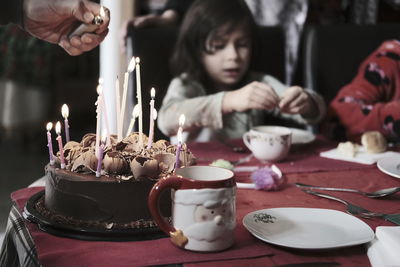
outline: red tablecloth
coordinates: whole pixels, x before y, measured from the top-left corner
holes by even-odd
[[[293,145],[287,158],[275,164],[286,174],[293,173],[306,173],[324,171],[353,170],[358,169],[373,168],[376,166],[362,164],[325,158],[319,156],[320,152],[329,150],[337,146],[337,143],[332,142],[322,137],[318,136],[316,140],[310,144],[305,144]],[[235,152],[225,144],[218,142],[210,142],[206,143],[189,143],[188,147],[198,159],[200,165],[219,158],[231,161],[236,161],[249,155],[250,155],[250,151],[246,149],[244,153],[239,153]],[[260,166],[265,165],[253,157],[250,161],[239,165],[241,166]],[[245,147],[242,140],[231,140],[230,143],[235,146]]]
[[[234,247],[221,253],[197,253],[185,251],[174,247],[166,238],[157,240],[133,242],[104,242],[82,241],[58,237],[40,231],[34,223],[26,223],[36,245],[39,259],[44,266],[123,266],[152,265],[176,263],[192,263],[186,265],[215,266],[218,260],[218,266],[244,266],[286,264],[304,262],[337,262],[344,266],[370,266],[365,247],[362,245],[332,250],[318,251],[299,250],[280,247],[264,243],[253,237],[245,230],[241,222],[243,217],[251,211],[268,208],[285,207],[305,207],[334,209],[344,211],[344,205],[338,202],[305,194],[292,184],[298,182],[317,185],[355,188],[367,191],[387,187],[400,186],[400,180],[381,173],[376,167],[357,164],[352,169],[350,165],[336,167],[326,164],[323,168],[315,167],[310,160],[299,153],[300,161],[309,162],[309,171],[295,173],[288,171],[289,165],[280,165],[287,179],[287,183],[280,191],[272,192],[238,189],[237,196],[237,221],[236,242]],[[396,195],[385,199],[369,199],[360,195],[348,193],[331,192],[330,194],[338,196],[371,210],[390,213],[399,213],[400,209],[399,201],[400,196]],[[199,158],[212,160],[217,158],[238,157],[243,156],[232,152],[228,147],[215,143],[191,144],[190,148]],[[42,188],[27,188],[13,193],[12,197],[21,209],[27,198]],[[313,157],[320,149],[324,149],[327,143],[317,141],[311,146],[302,147]],[[380,219],[362,219],[374,229],[380,225],[394,225]],[[240,181],[249,181],[248,174],[241,174],[236,178]],[[324,159],[334,166],[334,160]],[[315,165],[320,163],[314,159]],[[294,165],[298,164],[297,160]]]

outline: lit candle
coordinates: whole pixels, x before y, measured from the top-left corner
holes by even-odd
[[[104,150],[107,136],[106,131],[104,131],[102,137],[102,139],[100,143],[99,149],[99,153],[96,172],[96,177],[100,177],[101,175],[102,162],[103,158]]]
[[[150,111],[149,137],[148,140],[147,149],[150,149],[152,145],[153,141],[154,131],[154,105],[155,99],[154,101],[155,95],[155,90],[153,87],[151,90]]]
[[[102,78],[99,78],[99,83],[97,87],[97,91],[98,95],[97,100],[95,104],[97,106],[96,111],[96,119],[97,117],[96,124],[96,136],[95,151],[95,155],[98,156],[100,140],[100,134],[101,120],[102,106],[102,102],[100,98],[102,93]]]
[[[136,119],[139,115],[139,108],[138,104],[136,104],[132,112],[132,116],[127,132],[126,131],[126,136],[129,136],[131,133],[133,129],[135,122]]]
[[[120,133],[120,123],[121,125],[120,116],[121,109],[120,102],[120,87],[118,75],[117,77],[115,86],[116,102],[116,111],[117,129],[117,139],[120,140],[122,133],[121,131]]]
[[[132,57],[130,63],[129,63],[127,72],[125,72],[124,79],[123,88],[123,92],[121,105],[120,116],[120,126],[119,130],[118,141],[122,140],[122,136],[124,121],[126,105],[127,91],[128,90],[129,78],[130,73],[135,69],[135,57]]]
[[[50,122],[46,124],[47,134],[48,147],[49,153],[49,159],[50,165],[54,165],[54,157],[53,152],[52,141],[51,132],[50,132],[53,126],[54,125]]]
[[[57,138],[56,139],[58,142],[60,157],[61,169],[65,169],[65,162],[63,148],[61,133],[61,123],[58,121],[56,124],[55,129],[57,134]]]
[[[70,140],[69,129],[70,128],[69,125],[68,119],[69,113],[69,109],[67,105],[65,104],[63,104],[61,110],[62,115],[64,119],[64,124],[65,132],[66,142],[67,144]]]
[[[137,99],[139,107],[139,143],[140,147],[143,147],[143,139],[142,135],[143,131],[143,125],[142,106],[141,87],[140,67],[140,58],[137,57],[135,60],[136,62],[136,79],[137,85],[136,83],[137,95]]]
[[[175,169],[180,168],[180,154],[182,146],[182,141],[183,143],[182,137],[183,127],[185,120],[185,115],[183,114],[181,114],[179,118],[179,126],[177,134],[178,144],[177,143],[176,158]]]

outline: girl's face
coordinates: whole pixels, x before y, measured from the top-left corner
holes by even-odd
[[[202,62],[206,72],[214,86],[218,89],[223,90],[229,89],[241,81],[248,69],[250,63],[251,53],[251,41],[249,36],[246,32],[243,23],[226,34],[228,25],[221,26],[211,40],[207,40],[206,47],[209,52],[203,52],[202,57]]]

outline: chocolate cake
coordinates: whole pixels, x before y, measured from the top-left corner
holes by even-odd
[[[97,157],[95,155],[95,134],[86,134],[80,143],[71,141],[65,145],[64,153],[66,169],[60,169],[59,154],[55,164],[46,166],[46,182],[44,202],[38,202],[35,207],[47,216],[53,216],[60,223],[95,227],[107,229],[114,228],[121,229],[154,227],[156,223],[152,221],[147,205],[148,194],[157,180],[170,174],[174,171],[176,146],[164,140],[157,141],[148,149],[139,144],[138,134],[134,133],[118,143],[113,135],[111,141],[105,148],[101,176],[96,178]],[[194,164],[195,159],[184,145],[180,155],[181,166]],[[167,217],[171,215],[170,202],[170,195],[165,194],[160,204],[162,214]],[[147,145],[147,137],[143,135],[143,143]]]

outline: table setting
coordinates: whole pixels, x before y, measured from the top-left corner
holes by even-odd
[[[205,143],[186,143],[187,147],[197,158],[196,168],[201,168],[200,173],[208,173],[215,177],[216,171],[206,171],[210,164],[217,160],[227,161],[233,168],[223,175],[221,180],[234,178],[238,186],[236,190],[231,192],[228,199],[234,200],[236,207],[234,214],[231,213],[230,239],[223,238],[222,247],[195,247],[185,248],[181,238],[168,237],[170,232],[154,240],[130,241],[88,241],[57,236],[41,231],[40,225],[24,220],[20,221],[31,237],[37,260],[45,266],[68,266],[94,262],[98,266],[133,266],[179,264],[187,266],[215,266],[216,262],[222,266],[240,266],[244,264],[260,264],[273,266],[303,264],[311,266],[346,266],[350,263],[354,266],[381,266],[382,251],[386,251],[387,244],[398,244],[398,239],[393,238],[386,242],[387,232],[397,231],[400,224],[398,203],[400,199],[398,179],[386,173],[373,164],[369,165],[321,157],[320,153],[334,148],[337,144],[301,129],[297,130],[295,142],[279,142],[282,150],[275,154],[280,160],[263,159],[246,146],[246,141],[238,140],[213,141]],[[16,210],[22,216],[24,207],[31,196],[44,189],[40,185],[15,191],[12,195]],[[181,219],[171,223],[173,227],[183,229],[188,222]],[[260,186],[257,182],[257,175],[267,177]],[[212,217],[216,224],[220,222],[225,215]],[[213,240],[212,233],[207,226],[205,233]],[[181,175],[193,178],[191,172],[185,172]],[[204,218],[202,211],[196,211],[200,218]],[[221,210],[216,206],[216,212],[220,214]],[[243,147],[239,151],[232,147]],[[192,185],[184,190],[192,190]],[[362,210],[354,211],[355,206]],[[180,220],[183,225],[178,226]],[[207,251],[201,253],[195,251]]]

